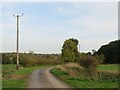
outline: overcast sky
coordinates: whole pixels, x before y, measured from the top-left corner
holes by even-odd
[[[80,44],[80,50],[83,52],[88,52],[93,50],[91,49],[95,49],[97,50],[101,47],[99,46],[106,44],[110,42],[118,39],[118,3],[116,2],[70,2],[43,2],[15,2],[17,3],[10,2],[12,3],[2,3],[2,17],[2,23],[1,21],[3,29],[2,32],[2,51],[5,52],[15,52],[16,50],[16,18],[12,16],[14,15],[12,14],[17,14],[24,13],[23,17],[20,17],[20,45],[19,50],[22,52],[29,52],[29,50],[40,53],[60,53],[63,43],[66,39],[73,38],[79,40]]]

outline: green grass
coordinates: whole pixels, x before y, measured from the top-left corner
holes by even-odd
[[[51,73],[64,81],[74,87],[79,88],[118,88],[118,81],[111,81],[107,80],[109,81],[105,80],[103,81],[101,80],[90,80],[83,78],[85,79],[81,79],[77,76],[78,77],[72,77],[67,74],[65,74],[67,73],[58,69],[55,68],[51,70]]]
[[[107,65],[100,65],[98,66],[98,70],[103,71],[118,72],[118,64],[109,64]]]
[[[26,88],[27,86],[28,81],[27,83],[29,75],[31,74],[33,70],[40,68],[46,68],[51,66],[44,66],[46,65],[40,66],[36,66],[27,68],[23,68],[19,70],[16,70],[16,65],[12,64],[7,64],[9,65],[5,65],[1,66],[4,68],[2,68],[4,75],[2,79],[2,88]]]
[[[105,81],[107,82],[103,81],[86,81],[72,80],[65,80],[66,82],[75,87],[80,88],[114,88],[118,87],[118,84],[116,83]]]
[[[2,65],[0,63],[0,90],[2,89]]]
[[[16,70],[16,65],[12,64],[7,64],[9,65],[2,65],[2,68],[4,75],[2,82],[2,87],[5,88],[23,88],[27,87],[28,76],[32,73],[33,70],[40,68],[46,68],[51,66],[44,66],[46,65],[40,66],[36,66],[27,68],[19,69],[21,70]],[[118,87],[118,83],[117,81],[111,82],[113,81],[105,81],[89,80],[91,81],[87,80],[81,80],[75,77],[71,77],[65,72],[61,71],[57,69],[52,69],[51,71],[53,74],[57,76],[64,81],[74,87],[81,88],[116,88]],[[118,66],[114,64],[110,65],[102,65],[98,66],[98,70],[103,71],[116,71],[114,72],[118,71]],[[11,76],[16,76],[14,77]]]
[[[6,79],[2,81],[2,88],[22,88],[26,87],[26,83],[25,85],[26,81],[24,80],[6,80]]]

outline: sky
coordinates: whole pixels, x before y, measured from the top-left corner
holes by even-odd
[[[23,16],[19,18],[19,29],[20,27],[19,36],[20,39],[19,44],[19,51],[22,52],[28,52],[31,50],[37,53],[60,53],[61,51],[62,46],[65,40],[70,38],[74,38],[78,40],[80,45],[80,51],[83,52],[91,52],[92,50],[93,49],[98,50],[102,45],[107,44],[111,41],[117,40],[118,38],[118,3],[116,2],[3,2],[2,5],[2,16],[0,13],[0,17],[2,17],[2,20],[0,20],[0,25],[1,33],[2,33],[0,38],[2,38],[2,52],[15,52],[16,50],[16,17],[13,17],[13,14],[17,15],[18,14],[24,13],[24,15]]]

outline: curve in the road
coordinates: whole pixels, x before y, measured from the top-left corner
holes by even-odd
[[[44,69],[40,69],[33,71],[33,73],[29,76],[28,87],[29,88],[71,88],[71,86],[70,86],[64,82],[54,76],[50,73],[50,68],[45,69],[44,67]]]

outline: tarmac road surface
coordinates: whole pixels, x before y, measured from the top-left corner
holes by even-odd
[[[50,73],[50,68],[42,68],[44,69],[40,69],[33,71],[33,72],[29,77],[28,84],[28,88],[73,88],[61,80],[54,76]]]

